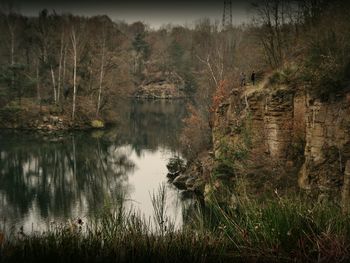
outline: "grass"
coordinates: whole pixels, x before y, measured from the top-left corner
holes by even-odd
[[[211,208],[211,222],[213,217],[215,223],[211,226],[211,231],[218,231],[224,233],[227,240],[233,244],[233,250],[237,251],[242,255],[255,255],[260,258],[301,262],[330,261],[341,262],[349,260],[350,254],[349,246],[350,236],[350,219],[349,215],[342,214],[341,208],[332,203],[327,203],[317,204],[300,196],[288,197],[280,197],[277,192],[275,198],[259,200],[252,199],[245,197],[238,198],[238,204],[235,209],[230,209],[226,207],[222,207],[219,203],[212,202]]]
[[[99,216],[87,223],[80,221],[70,224],[58,225],[43,233],[34,233],[30,235],[19,233],[7,238],[0,238],[0,262],[190,262],[224,262],[228,261],[241,262],[253,261],[258,262],[320,262],[344,262],[350,260],[350,216],[342,214],[341,209],[332,203],[315,204],[300,196],[282,197],[276,192],[273,198],[257,200],[246,195],[238,196],[236,206],[225,206],[214,201],[208,206],[195,206],[181,229],[175,229],[173,224],[166,214],[166,194],[165,187],[161,186],[158,192],[151,195],[155,213],[153,220],[145,218],[137,212],[125,208],[123,199],[107,203]]]

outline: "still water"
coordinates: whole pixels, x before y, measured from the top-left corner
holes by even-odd
[[[166,165],[169,158],[178,153],[178,138],[185,112],[184,101],[123,101],[115,103],[114,108],[120,120],[116,125],[105,130],[98,130],[86,132],[76,132],[54,135],[41,135],[37,133],[14,131],[0,131],[0,230],[7,231],[18,229],[23,226],[25,232],[45,230],[50,222],[63,222],[80,218],[87,219],[94,216],[100,212],[106,201],[114,200],[123,193],[127,199],[127,205],[138,210],[148,218],[153,216],[153,209],[150,196],[164,182],[167,186],[167,214],[180,226],[182,222],[182,211],[186,203],[181,197],[181,193],[168,183],[166,176],[167,172]]]

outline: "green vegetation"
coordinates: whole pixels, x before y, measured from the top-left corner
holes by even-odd
[[[151,196],[154,207],[154,221],[146,219],[136,212],[126,208],[125,201],[121,198],[112,202],[107,202],[99,215],[87,223],[80,220],[62,225],[53,225],[47,232],[28,235],[21,231],[9,237],[0,236],[0,262],[120,262],[180,262],[210,262],[214,260],[221,262],[229,260],[247,261],[298,262],[312,262],[321,259],[327,262],[331,260],[338,261],[349,259],[350,253],[348,245],[350,233],[350,217],[341,213],[341,209],[331,202],[315,203],[302,196],[281,197],[276,190],[272,197],[256,199],[243,192],[238,192],[240,185],[236,184],[236,194],[235,205],[224,205],[215,201],[204,207],[195,206],[187,212],[188,216],[181,229],[176,229],[166,214],[166,192],[164,186],[159,188],[159,192]]]
[[[340,208],[331,203],[315,204],[301,197],[280,197],[276,189],[275,197],[261,200],[254,200],[245,196],[237,198],[238,206],[234,209],[224,208],[216,204],[212,205],[211,210],[216,222],[213,227],[213,231],[224,232],[225,236],[234,244],[235,248],[243,253],[274,259],[284,259],[288,261],[294,259],[301,262],[305,260],[316,261],[318,257],[327,261],[331,259],[337,261],[349,257],[349,252],[346,244],[349,237],[350,216],[342,214]]]
[[[297,85],[298,83],[298,74],[300,74],[296,65],[292,63],[292,65],[287,66],[279,70],[274,71],[268,78],[268,82],[267,85],[276,86],[280,85],[293,86],[293,87]]]
[[[91,121],[91,127],[96,128],[104,128],[105,126],[104,122],[100,120],[96,120],[98,119]]]
[[[198,21],[191,27],[171,26],[150,31],[141,21],[129,25],[122,22],[114,22],[107,16],[83,17],[66,14],[60,15],[43,10],[37,17],[27,18],[11,9],[0,11],[1,43],[9,43],[0,47],[0,120],[10,124],[26,113],[26,105],[32,105],[30,122],[34,123],[39,119],[52,129],[50,122],[64,123],[69,127],[80,127],[75,123],[81,120],[96,128],[104,128],[109,103],[115,98],[130,96],[144,83],[164,84],[170,76],[179,76],[185,93],[192,98],[181,137],[182,151],[189,162],[194,162],[200,154],[210,149],[212,129],[215,124],[213,118],[239,81],[241,71],[249,77],[253,70],[268,76],[263,88],[268,89],[281,85],[291,88],[305,89],[312,99],[328,99],[349,88],[350,77],[350,35],[349,4],[344,1],[303,0],[299,1],[266,0],[254,5],[256,18],[250,25],[224,28],[206,18]],[[242,180],[252,143],[250,115],[244,120],[233,120],[239,122],[218,135],[220,143],[216,150],[213,170],[204,194],[206,205],[195,205],[184,219],[184,225],[179,230],[166,214],[166,192],[164,186],[159,189],[159,193],[151,195],[154,211],[153,221],[126,207],[123,198],[107,203],[99,215],[88,220],[53,226],[46,232],[28,234],[21,231],[5,237],[0,232],[0,262],[72,262],[76,261],[109,262],[194,262],[238,260],[287,261],[350,261],[350,216],[341,212],[341,208],[331,202],[317,203],[302,195],[280,196],[278,191],[257,197],[249,196]],[[296,136],[288,150],[288,155],[297,161],[304,153],[305,141]],[[184,160],[176,157],[170,160],[168,166],[170,172],[176,174],[185,170]],[[238,136],[227,139],[228,134]],[[76,145],[73,139],[74,153]]]
[[[304,66],[301,75],[304,81],[308,82],[311,86],[311,90],[315,92],[317,96],[327,99],[329,95],[339,92],[348,87],[350,79],[350,31],[349,24],[350,20],[347,11],[350,5],[345,1],[335,1],[335,3],[326,3],[326,8],[323,9],[322,14],[318,21],[317,26],[308,32],[309,41],[305,55],[304,62]]]
[[[186,165],[185,167],[185,162],[181,157],[177,156],[170,158],[167,165],[167,168],[170,173],[180,173],[185,171]]]
[[[240,136],[233,142],[228,141],[227,137],[222,137],[220,140],[218,153],[216,155],[215,161],[215,165],[213,169],[213,179],[226,179],[234,177],[239,173],[239,169],[247,158],[249,154],[249,150],[252,146],[251,123],[251,118],[248,113],[247,118],[232,127],[236,134],[240,134]]]

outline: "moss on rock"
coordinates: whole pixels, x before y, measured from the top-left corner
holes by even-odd
[[[101,120],[95,119],[96,120],[92,120],[91,123],[91,127],[96,128],[103,128],[105,127],[105,123]]]

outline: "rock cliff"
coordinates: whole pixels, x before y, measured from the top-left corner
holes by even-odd
[[[286,183],[289,179],[292,186],[297,184],[304,189],[324,191],[338,189],[343,185],[346,164],[350,159],[350,93],[345,92],[336,96],[325,102],[311,96],[303,89],[292,89],[286,86],[270,87],[250,87],[239,90],[233,90],[231,96],[217,109],[214,121],[213,140],[215,159],[219,159],[222,153],[222,141],[230,144],[233,150],[228,158],[235,159],[234,170],[235,175],[242,174],[253,177],[255,182],[260,180],[260,185],[273,184],[274,177],[278,177],[279,183]],[[243,149],[247,150],[246,158],[237,159],[237,153]]]
[[[155,72],[157,73],[147,74],[146,78],[138,88],[134,95],[136,98],[155,99],[172,99],[185,98],[186,96],[184,92],[184,87],[185,85],[183,79],[174,72],[169,72],[165,73],[161,72]]]

